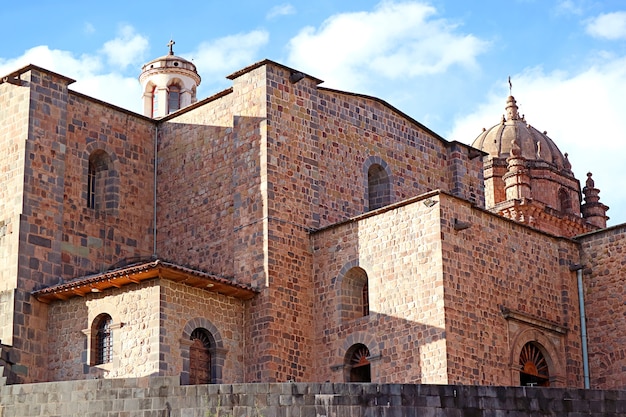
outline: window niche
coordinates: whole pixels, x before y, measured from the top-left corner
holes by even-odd
[[[88,161],[87,184],[86,204],[87,208],[111,214],[115,214],[119,206],[119,178],[117,173],[113,167],[113,161],[109,153],[102,149],[98,149],[90,153]]]
[[[352,267],[344,274],[341,281],[340,310],[341,321],[350,321],[362,317],[369,316],[370,312],[370,301],[368,276],[365,270],[359,267]]]
[[[119,344],[120,338],[116,331],[122,327],[122,323],[114,322],[113,318],[108,313],[101,313],[95,317],[89,329],[81,331],[87,336],[87,356],[86,361],[89,366],[110,370],[116,367],[118,351],[117,347]]]

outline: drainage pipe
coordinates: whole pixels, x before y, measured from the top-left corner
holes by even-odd
[[[571,269],[576,270],[579,301],[581,337],[583,364],[584,388],[589,390],[590,386],[589,366],[587,344],[587,335],[586,320],[584,295],[582,275],[583,269],[582,265],[574,265]]]
[[[154,183],[153,196],[153,259],[157,259],[157,184],[158,150],[158,122],[155,126],[154,149],[154,175],[153,179]]]

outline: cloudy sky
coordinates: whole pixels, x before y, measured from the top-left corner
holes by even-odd
[[[252,0],[167,2],[159,0],[141,2],[112,0],[105,2],[35,0],[3,9],[0,30],[0,77],[31,62],[76,79],[73,89],[140,113],[141,93],[137,79],[142,63],[167,53],[166,43],[173,37],[175,53],[195,62],[203,81],[197,93],[201,99],[231,85],[226,75],[267,57],[324,80],[323,86],[380,97],[448,139],[470,144],[481,131],[499,122],[509,90],[507,79],[511,75],[514,95],[526,120],[538,129],[547,131],[563,152],[568,152],[576,177],[583,181],[591,170],[603,202],[609,206],[610,225],[626,222],[626,194],[622,189],[626,176],[626,1],[622,0],[426,0],[356,0],[276,1]]]

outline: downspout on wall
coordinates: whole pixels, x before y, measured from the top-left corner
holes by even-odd
[[[569,266],[571,271],[576,271],[577,278],[578,292],[580,316],[581,339],[583,362],[584,389],[589,389],[590,387],[589,363],[588,356],[587,337],[586,320],[584,296],[583,283],[582,278],[583,266],[579,264]]]
[[[153,180],[154,184],[153,197],[153,253],[152,257],[156,259],[158,258],[157,253],[157,179],[158,157],[158,124],[155,125],[154,148],[154,173]]]

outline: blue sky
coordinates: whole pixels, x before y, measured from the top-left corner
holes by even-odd
[[[137,78],[142,64],[167,52],[166,42],[175,39],[174,53],[194,61],[203,80],[197,93],[201,99],[231,85],[225,76],[254,62],[269,58],[324,80],[323,86],[380,97],[450,140],[470,143],[483,130],[499,122],[508,92],[507,76],[512,77],[513,93],[527,121],[540,130],[544,130],[569,157],[576,177],[584,183],[588,170],[592,172],[603,203],[609,205],[610,225],[626,222],[626,194],[622,191],[626,173],[626,0],[489,0],[377,1],[363,0],[271,1],[253,0],[169,2],[156,0],[148,2],[121,1],[93,2],[37,0],[3,9],[0,31],[0,75],[33,63],[76,79],[73,89],[139,113],[141,92]]]

